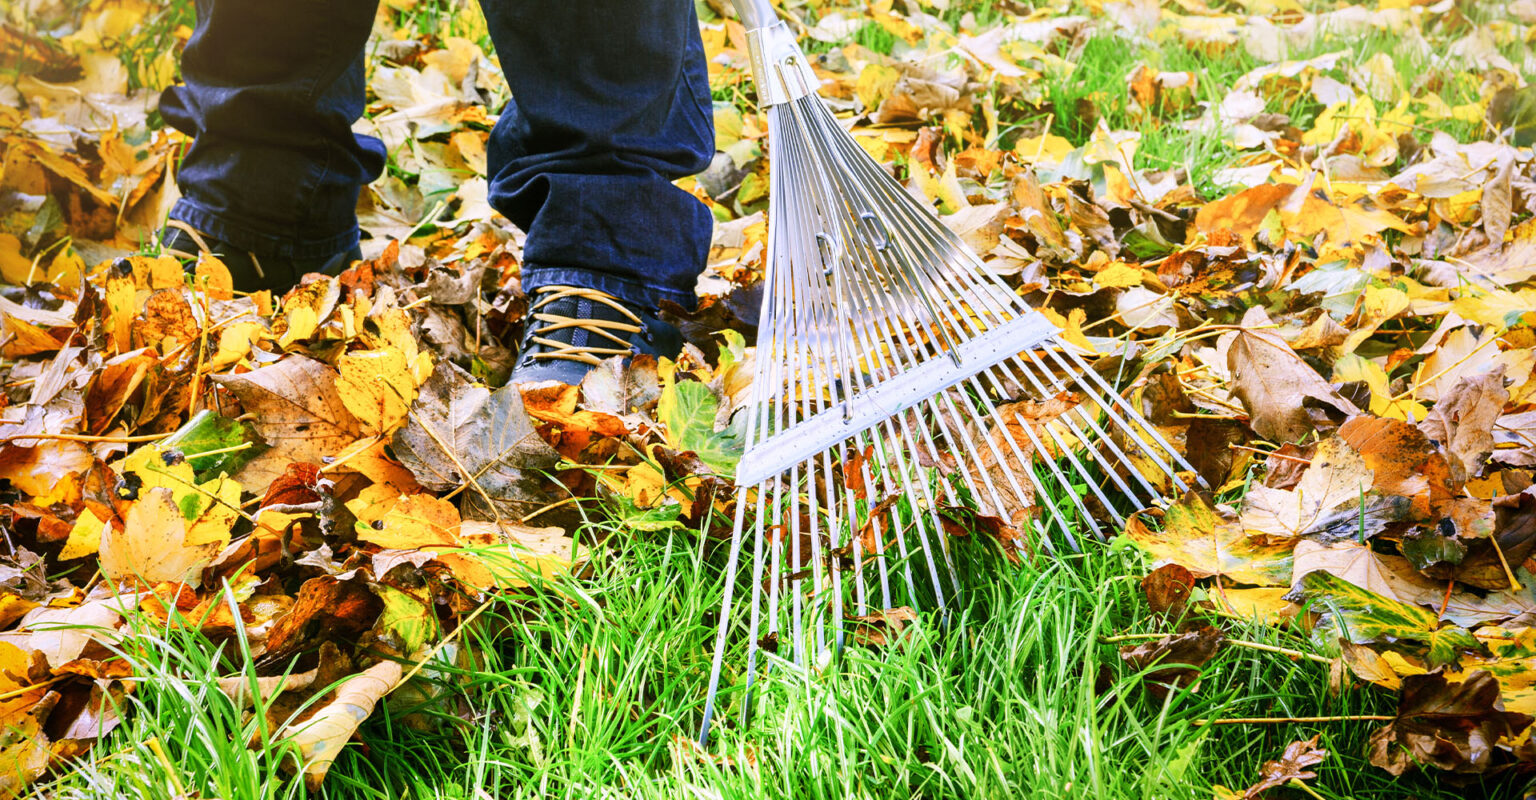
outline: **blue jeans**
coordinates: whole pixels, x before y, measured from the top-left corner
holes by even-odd
[[[526,232],[523,287],[563,283],[599,289],[651,307],[662,297],[693,307],[694,285],[708,255],[712,218],[702,203],[670,182],[705,169],[714,151],[710,98],[703,50],[692,0],[482,0],[482,8],[513,98],[502,111],[489,140],[490,204]],[[194,137],[177,180],[184,195],[170,215],[217,239],[265,258],[315,259],[346,251],[359,241],[355,209],[361,187],[381,175],[387,156],[381,141],[350,131],[365,103],[364,51],[378,0],[197,0],[197,25],[183,55],[183,84],[165,90],[159,109],[170,125]]]

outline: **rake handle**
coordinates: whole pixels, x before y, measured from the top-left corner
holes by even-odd
[[[767,27],[777,22],[777,16],[768,0],[732,0],[732,4],[745,27],[750,30]]]
[[[765,108],[786,103],[814,93],[820,83],[796,42],[795,36],[779,18],[768,0],[731,0],[747,32],[748,48],[760,107]]]

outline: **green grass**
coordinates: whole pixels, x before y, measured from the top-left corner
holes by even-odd
[[[1155,703],[1102,636],[1152,630],[1135,582],[1143,567],[1136,552],[1099,545],[1082,555],[1009,567],[987,545],[961,542],[966,597],[946,629],[929,616],[906,644],[881,651],[850,647],[835,667],[817,675],[779,669],[764,677],[756,714],[745,728],[735,721],[736,695],[728,694],[710,750],[723,764],[700,758],[685,743],[698,728],[721,586],[719,549],[701,556],[695,533],[678,532],[597,549],[590,579],[566,579],[500,601],[465,638],[467,659],[448,672],[444,694],[429,704],[391,700],[364,726],[360,743],[343,751],[320,795],[327,798],[642,797],[856,797],[1209,798],[1213,782],[1241,789],[1291,741],[1318,733],[1334,755],[1321,766],[1316,791],[1325,798],[1468,797],[1417,777],[1394,781],[1361,759],[1372,722],[1195,727],[1190,722],[1211,717],[1389,713],[1393,699],[1369,687],[1330,695],[1325,665],[1249,650],[1229,649],[1208,666],[1198,688]],[[298,797],[297,782],[280,779],[284,757],[257,722],[247,722],[212,686],[212,678],[241,669],[240,648],[217,649],[196,635],[141,626],[128,651],[145,677],[130,700],[134,712],[94,757],[42,789],[56,797],[170,798],[178,791],[233,800]],[[1237,626],[1232,636],[1306,650],[1305,642],[1275,629]],[[729,663],[728,683],[740,680],[739,652]],[[425,712],[430,725],[413,728],[406,716]]]

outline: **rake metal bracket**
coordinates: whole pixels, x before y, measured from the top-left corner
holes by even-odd
[[[810,417],[750,447],[739,463],[736,481],[738,487],[754,486],[781,473],[840,442],[845,441],[897,414],[1058,334],[1058,328],[1042,315],[1032,311],[958,344],[954,353],[957,358],[933,358],[851,397],[846,415],[842,403]]]

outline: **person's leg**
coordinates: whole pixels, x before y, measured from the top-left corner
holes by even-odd
[[[251,252],[267,263],[315,263],[355,248],[359,237],[355,209],[360,188],[379,175],[385,162],[384,146],[375,138],[352,134],[351,126],[362,114],[365,100],[364,51],[378,0],[196,0],[197,24],[181,59],[184,84],[168,88],[162,96],[159,109],[169,124],[195,138],[177,176],[182,195],[170,216],[229,246]]]
[[[713,222],[705,205],[670,182],[705,169],[714,153],[712,116],[704,56],[693,0],[481,0],[491,34],[513,97],[496,125],[490,141],[491,205],[527,232],[523,286],[530,291],[551,284],[599,289],[644,309],[666,298],[692,309],[695,303],[694,285],[705,264]]]

